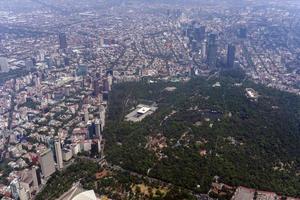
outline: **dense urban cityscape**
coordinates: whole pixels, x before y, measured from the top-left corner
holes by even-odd
[[[295,102],[293,109],[296,122],[295,142],[300,142],[300,100],[300,33],[299,18],[300,3],[296,0],[244,1],[213,1],[191,0],[187,1],[105,0],[9,0],[0,2],[0,160],[0,194],[3,200],[14,199],[26,200],[33,199],[169,199],[231,199],[235,200],[266,199],[296,199],[300,197],[299,185],[300,175],[300,146],[292,152],[298,160],[280,161],[273,167],[274,171],[290,167],[297,185],[281,192],[280,187],[259,188],[246,184],[219,181],[217,173],[212,180],[207,191],[200,184],[193,188],[159,176],[151,175],[154,165],[144,172],[127,168],[123,162],[112,161],[113,124],[116,120],[109,114],[122,95],[113,94],[116,85],[115,91],[124,90],[119,85],[133,83],[137,85],[142,82],[148,85],[162,84],[165,88],[163,92],[176,93],[179,84],[185,84],[199,77],[210,81],[234,70],[245,73],[244,79],[234,83],[234,87],[248,86],[241,94],[249,102],[254,104],[267,98],[251,84],[256,84],[267,89],[270,96],[275,91],[281,92],[279,96],[291,95]],[[142,96],[146,92],[135,90],[143,100],[130,103],[129,98],[117,105],[125,110],[116,110],[115,114],[121,113],[125,119],[121,121],[129,126],[146,120],[162,109],[158,98],[154,101]],[[173,144],[162,133],[152,136],[147,136],[147,143],[144,149],[151,149],[158,162],[169,156],[162,150]],[[127,176],[139,181],[130,185],[130,190],[117,186],[104,191],[94,189],[94,183],[110,185],[107,181],[109,176],[116,177]],[[56,182],[54,177],[67,177],[66,172],[74,170],[74,177],[79,177],[63,189],[51,196],[46,187]],[[206,117],[203,122],[196,122],[194,127],[206,124],[211,128],[224,119],[220,115],[230,118],[233,112],[219,113],[216,106],[209,108],[210,115],[218,116],[214,122],[214,117]],[[76,163],[83,163],[81,167],[91,169],[87,174],[92,177],[96,176],[95,181],[91,184],[81,172],[76,173]],[[214,150],[207,150],[201,147],[209,142],[204,139],[199,142],[201,149],[199,155],[201,159],[209,158]],[[189,148],[189,142],[193,139],[187,130],[178,140],[181,145],[183,141],[188,142],[184,148]],[[229,136],[225,139],[236,145],[243,146],[243,140]],[[162,124],[179,111],[174,107],[171,113],[164,113]],[[171,196],[176,185],[176,191],[184,192],[188,196],[177,197]],[[220,78],[210,89],[221,88],[225,85]],[[272,98],[270,105],[274,111],[281,109]],[[114,146],[122,146],[122,142],[115,138]],[[153,95],[161,96],[153,89]],[[202,96],[206,100],[214,98]],[[280,102],[289,101],[280,98]],[[120,133],[127,131],[120,128]],[[207,112],[207,108],[200,108]],[[139,160],[135,160],[138,166]]]

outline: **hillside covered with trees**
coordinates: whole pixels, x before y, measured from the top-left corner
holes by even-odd
[[[129,170],[147,175],[198,192],[207,192],[214,178],[218,176],[221,182],[234,186],[240,185],[279,193],[294,196],[300,196],[300,97],[258,85],[244,79],[240,73],[223,74],[216,78],[205,79],[198,77],[184,83],[179,83],[160,81],[152,83],[146,80],[138,83],[124,83],[114,85],[109,102],[108,124],[105,133],[106,142],[105,151],[109,162]],[[137,123],[123,121],[125,116],[138,104],[152,101],[157,103],[159,108],[154,114]],[[257,101],[249,99],[245,94],[245,88],[252,88],[260,94]],[[168,87],[176,87],[175,91],[167,91]]]

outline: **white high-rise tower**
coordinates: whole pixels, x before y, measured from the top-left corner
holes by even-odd
[[[55,143],[55,148],[56,158],[57,164],[59,169],[62,169],[63,167],[63,159],[62,154],[61,143],[60,138],[56,138]]]
[[[0,72],[8,72],[9,70],[8,66],[8,62],[7,58],[3,57],[0,57]]]

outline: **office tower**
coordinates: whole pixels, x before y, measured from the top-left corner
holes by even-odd
[[[7,58],[3,57],[0,57],[0,72],[8,72],[9,70],[8,66],[8,62]]]
[[[43,174],[46,178],[50,176],[56,171],[55,168],[55,163],[53,158],[53,154],[51,150],[49,149],[48,149],[43,152],[39,154],[39,161],[41,168]]]
[[[100,139],[102,138],[101,131],[101,123],[99,119],[97,119],[95,120],[96,130],[96,136],[99,140]]]
[[[41,183],[41,178],[39,172],[39,168],[36,166],[32,166],[31,170],[31,174],[33,179],[33,187],[35,187],[35,189],[39,189],[38,188]]]
[[[205,40],[203,43],[202,41],[201,50],[201,58],[205,60],[206,59],[207,51],[206,53],[207,49],[207,43]]]
[[[193,30],[194,32],[193,26],[189,25],[186,30],[186,37],[187,37],[191,40],[193,37]]]
[[[104,92],[108,92],[110,87],[109,84],[109,82],[107,78],[103,79],[103,84],[102,82],[103,86],[103,90]]]
[[[89,120],[89,114],[88,107],[85,107],[84,110],[84,120],[87,124]]]
[[[30,58],[28,58],[27,60],[26,58],[25,65],[27,71],[31,71],[33,69],[34,65],[33,60]]]
[[[108,82],[108,90],[111,91],[113,82],[113,77],[110,73],[107,78]]]
[[[99,153],[98,144],[96,140],[93,140],[91,144],[90,156],[93,157],[98,157]]]
[[[102,36],[101,35],[99,41],[100,47],[103,47],[104,45],[104,37]]]
[[[207,62],[209,67],[214,68],[216,67],[217,61],[217,47],[216,38],[216,34],[210,34],[208,39],[207,50]]]
[[[54,152],[55,152],[54,138],[50,138],[47,142],[49,147],[53,153]],[[54,153],[53,157],[54,155],[54,161],[57,162],[56,156]]]
[[[46,51],[44,50],[39,50],[37,57],[38,62],[39,61],[43,61],[41,62],[45,61],[45,57]]]
[[[100,92],[100,86],[98,80],[99,79],[94,79],[93,82],[93,88],[94,92],[93,92],[95,96],[98,96]]]
[[[101,141],[103,141],[99,139],[97,142],[98,150],[99,155],[101,152]]]
[[[236,49],[234,45],[233,44],[229,44],[228,46],[227,55],[227,67],[233,68],[232,67],[234,66],[235,56]]]
[[[62,169],[63,167],[63,161],[62,154],[61,143],[60,138],[56,138],[55,141],[55,151],[56,157],[58,168],[58,169]]]
[[[205,33],[206,29],[205,31],[205,26],[201,26],[197,25],[196,26],[194,30],[194,39],[198,42],[200,42],[204,40],[205,38]]]
[[[96,134],[96,126],[94,122],[92,124],[91,122],[88,126],[88,138],[91,139],[95,138]]]
[[[34,78],[34,82],[36,87],[40,87],[41,85],[41,81],[39,76],[37,75],[35,75]]]
[[[66,49],[67,47],[67,38],[65,33],[59,33],[59,39],[60,49]]]
[[[192,40],[190,43],[191,48],[192,52],[196,52],[200,49],[198,49],[198,45],[196,40]]]
[[[106,112],[105,107],[101,104],[99,107],[99,116],[101,128],[101,132],[102,132],[105,125],[105,114]]]

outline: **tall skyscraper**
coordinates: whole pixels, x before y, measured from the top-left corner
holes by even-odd
[[[198,44],[196,40],[192,40],[190,43],[191,48],[192,52],[196,52],[199,51]]]
[[[101,151],[101,140],[99,138],[97,141],[98,152],[100,155]]]
[[[208,39],[207,50],[207,62],[209,66],[209,67],[214,68],[216,67],[217,61],[217,47],[216,36],[217,38],[216,34],[210,34]]]
[[[56,171],[55,168],[55,163],[53,158],[53,154],[51,150],[49,149],[48,149],[43,152],[39,154],[39,162],[41,166],[41,169],[43,174],[46,178],[50,176]]]
[[[108,90],[111,91],[113,82],[113,77],[110,73],[107,77],[108,83]]]
[[[102,140],[102,135],[101,132],[102,134],[101,125],[101,121],[98,119],[95,120],[96,130],[96,137],[101,140]]]
[[[205,40],[203,43],[202,41],[201,48],[201,57],[204,61],[206,59],[207,53],[207,43]]]
[[[33,70],[34,65],[33,60],[30,58],[28,58],[27,60],[26,58],[25,65],[27,71],[31,71],[32,68]]]
[[[92,124],[91,122],[88,126],[88,138],[91,139],[95,138],[96,134],[96,126],[94,122]]]
[[[104,37],[101,35],[100,34],[99,43],[100,47],[103,47],[104,45]]]
[[[198,42],[200,42],[205,39],[205,32],[206,32],[205,28],[206,30],[205,26],[201,26],[197,25],[196,26],[194,29],[194,39]]]
[[[10,186],[12,197],[15,199],[19,199],[20,188],[20,184],[18,179],[16,177],[12,182],[11,180]]]
[[[65,33],[59,33],[59,39],[60,49],[66,49],[67,47],[67,38]]]
[[[228,46],[227,55],[227,67],[233,68],[232,67],[234,66],[235,56],[236,49],[234,45],[233,44],[229,44]]]
[[[98,96],[100,92],[100,83],[99,85],[98,79],[94,79],[93,82],[93,88],[94,92],[93,92],[95,96]]]
[[[106,111],[105,107],[101,104],[99,107],[99,116],[101,128],[101,133],[103,131],[105,124],[105,119]]]
[[[110,88],[108,78],[104,78],[102,81],[103,89],[104,92],[108,92]]]
[[[56,138],[55,141],[55,151],[57,163],[59,169],[62,169],[63,167],[63,159],[62,154],[61,143],[60,138]]]
[[[84,110],[84,119],[85,123],[88,123],[89,119],[89,114],[88,107],[85,107]]]
[[[9,70],[8,66],[8,62],[7,58],[3,57],[0,57],[0,72],[8,72]]]
[[[31,170],[31,174],[33,179],[33,187],[36,189],[38,189],[40,184],[41,184],[41,182],[39,172],[39,168],[36,166],[32,166]]]

